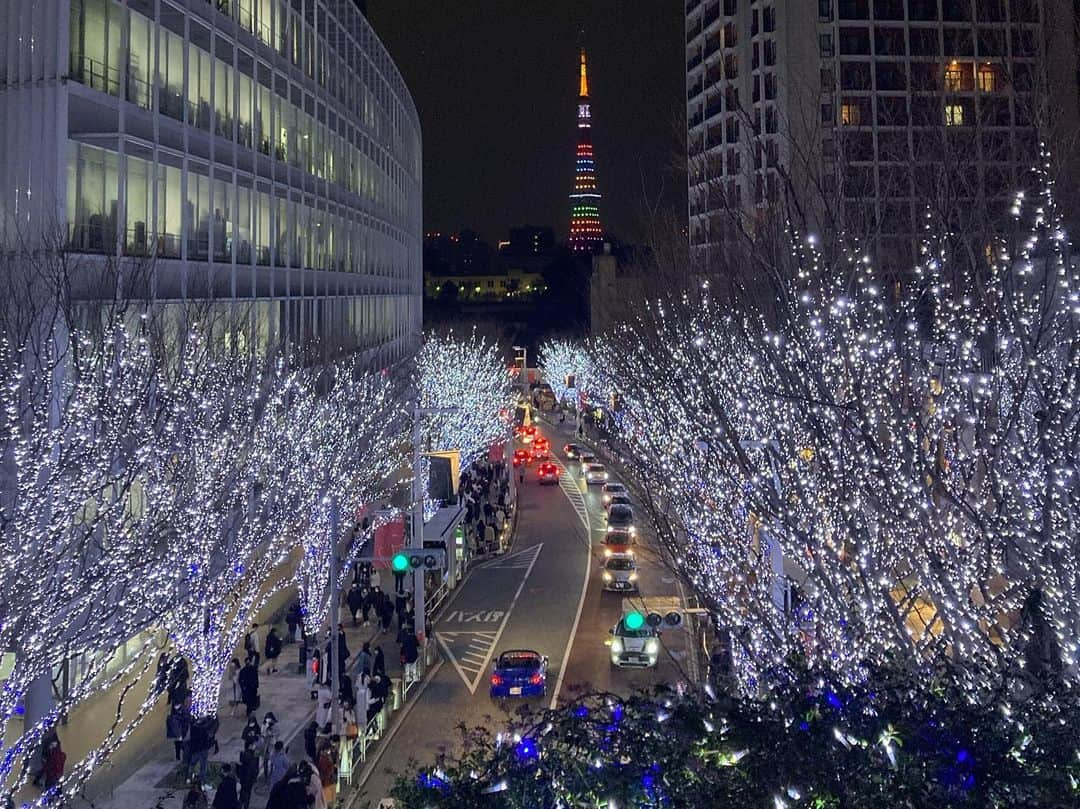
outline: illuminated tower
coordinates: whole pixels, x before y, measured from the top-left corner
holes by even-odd
[[[599,209],[600,195],[597,184],[591,132],[591,117],[585,49],[581,48],[580,61],[580,87],[578,107],[578,138],[574,187],[570,195],[571,205],[571,217],[569,243],[574,251],[591,252],[599,247],[603,238]]]

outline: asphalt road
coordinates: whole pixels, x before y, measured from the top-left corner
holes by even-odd
[[[410,761],[429,765],[441,751],[456,749],[461,740],[460,725],[492,728],[509,724],[516,702],[494,703],[487,694],[492,661],[502,651],[513,648],[534,649],[549,657],[548,695],[541,703],[548,706],[589,688],[624,693],[659,681],[684,679],[685,635],[680,629],[663,633],[661,661],[653,670],[612,670],[606,641],[624,606],[622,596],[602,591],[599,566],[602,555],[599,544],[606,526],[598,486],[588,487],[579,478],[579,465],[562,457],[561,449],[568,436],[554,427],[543,427],[564,470],[559,486],[539,486],[534,465],[527,469],[526,484],[521,488],[516,539],[510,553],[473,569],[433,627],[442,660],[419,696],[405,705],[406,714],[387,743],[381,744],[360,796],[376,807],[393,784],[395,773],[409,769]],[[646,602],[668,603],[679,594],[674,578],[659,566],[648,546],[639,546],[641,591]],[[641,598],[631,598],[626,606],[641,607]]]

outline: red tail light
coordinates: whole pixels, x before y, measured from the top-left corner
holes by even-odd
[[[491,686],[499,686],[503,684],[503,679],[500,675],[496,674],[492,674],[491,679]]]
[[[536,673],[529,678],[529,683],[532,685],[540,685],[544,679],[540,673]]]

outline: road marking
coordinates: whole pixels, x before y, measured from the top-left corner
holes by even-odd
[[[503,611],[491,610],[456,610],[448,613],[447,616],[439,623],[495,623],[500,621],[505,614]]]
[[[435,632],[435,636],[464,682],[471,694],[475,694],[481,680],[488,666],[507,623],[509,617],[521,594],[535,564],[539,557],[543,542],[535,546],[535,551],[522,579],[506,611],[501,613],[501,623],[496,631],[445,632],[440,630]],[[453,647],[459,638],[471,648],[478,647],[485,650],[482,661],[479,665],[462,659],[468,655],[477,656],[472,652],[461,652],[460,656],[453,651]],[[459,614],[463,617],[477,612],[460,610],[447,617]],[[494,611],[478,611],[486,614]]]
[[[543,542],[529,548],[499,558],[480,565],[475,569],[526,569],[534,563],[540,552]]]
[[[584,577],[575,616],[561,661],[560,670],[552,694],[550,708],[554,709],[557,705],[558,696],[564,681],[566,670],[580,620],[591,574],[591,561],[592,557],[590,521],[584,498],[578,486],[569,480],[569,475],[563,475],[560,479],[560,486],[583,523],[585,531],[584,540],[586,547],[586,564]]]

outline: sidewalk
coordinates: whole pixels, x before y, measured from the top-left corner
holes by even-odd
[[[285,744],[291,761],[298,761],[305,757],[303,733],[314,716],[315,701],[310,698],[304,674],[299,673],[297,643],[284,646],[279,662],[279,672],[269,675],[265,673],[265,660],[260,668],[260,707],[255,714],[261,723],[268,711],[276,714],[279,737]],[[175,775],[178,766],[171,741],[167,740],[162,726],[150,760],[108,794],[95,796],[92,783],[88,792],[93,800],[78,799],[71,802],[72,806],[90,809],[180,809],[187,788],[177,787],[179,776]],[[396,619],[387,633],[382,634],[374,626],[353,628],[348,611],[343,605],[341,613],[350,652],[355,657],[365,641],[370,641],[372,652],[381,645],[385,657],[387,673],[392,680],[401,676]],[[210,757],[212,768],[216,770],[223,763],[236,763],[243,748],[241,733],[247,719],[242,705],[230,716],[231,685],[227,685],[222,693],[219,711],[220,727],[218,733],[219,753]],[[255,788],[251,802],[253,808],[266,806],[270,786],[260,778]],[[278,626],[279,634],[286,635],[285,626]],[[208,799],[212,802],[213,792],[207,792]],[[268,625],[261,628],[264,633],[270,629]]]

